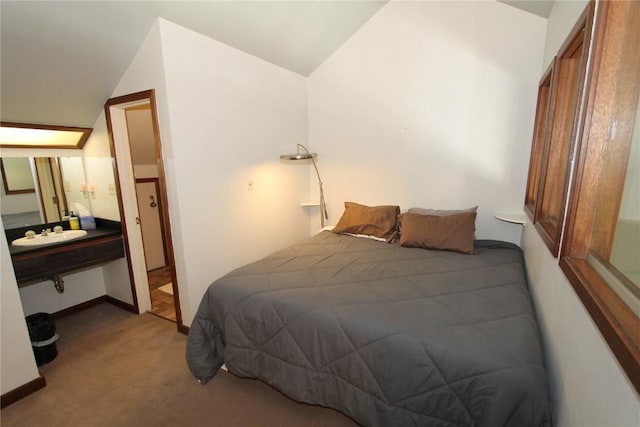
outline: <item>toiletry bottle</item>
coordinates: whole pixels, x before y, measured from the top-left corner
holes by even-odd
[[[70,229],[73,230],[78,230],[80,229],[80,225],[79,218],[74,215],[73,210],[70,214],[69,221]]]

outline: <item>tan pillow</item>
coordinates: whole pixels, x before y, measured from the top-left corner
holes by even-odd
[[[345,210],[342,216],[332,231],[336,233],[364,234],[386,239],[390,239],[396,234],[398,227],[397,219],[400,212],[399,206],[377,206],[371,207],[351,202],[345,202]]]
[[[409,208],[408,213],[424,215],[442,216],[446,216],[451,215],[462,213],[472,213],[477,212],[478,206],[474,206],[474,207],[466,209],[456,210],[444,210],[421,208]]]
[[[401,214],[399,218],[401,232],[398,244],[402,246],[455,251],[467,254],[475,254],[474,245],[474,239],[476,212],[470,212],[443,216],[425,215],[410,213]]]

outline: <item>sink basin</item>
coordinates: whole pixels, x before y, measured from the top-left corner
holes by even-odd
[[[47,236],[37,235],[33,238],[29,239],[26,237],[20,238],[12,241],[12,245],[19,246],[38,246],[69,241],[87,235],[87,231],[83,230],[66,230],[61,233],[56,233],[50,232]]]

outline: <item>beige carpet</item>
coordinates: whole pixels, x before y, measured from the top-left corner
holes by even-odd
[[[58,347],[59,357],[40,368],[47,381],[47,387],[2,410],[0,417],[2,427],[21,426],[65,426],[265,426],[356,426],[352,420],[333,410],[294,402],[267,385],[255,380],[241,379],[222,371],[207,385],[202,386],[193,379],[184,360],[186,337],[175,331],[175,324],[148,314],[136,316],[105,303],[56,322],[59,335]]]
[[[173,295],[172,282],[168,283],[159,287],[158,290]]]

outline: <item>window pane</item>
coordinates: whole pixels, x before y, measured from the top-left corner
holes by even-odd
[[[618,271],[622,273],[632,282],[636,289],[636,294],[640,294],[640,140],[640,109],[637,110],[625,182],[610,260],[610,262]]]

